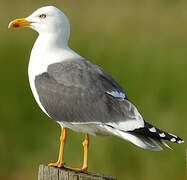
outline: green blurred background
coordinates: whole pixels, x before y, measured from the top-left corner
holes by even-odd
[[[27,75],[27,69],[30,52],[38,34],[30,29],[7,29],[8,24],[13,18],[26,17],[39,7],[47,5],[54,5],[63,10],[69,18],[71,25],[70,47],[89,60],[101,66],[113,76],[124,88],[132,102],[136,104],[146,120],[185,139],[187,138],[186,129],[187,123],[186,119],[187,115],[187,44],[187,0],[76,0],[17,0],[11,1],[1,0],[0,7],[0,75],[1,89],[0,112],[1,116],[0,123],[0,180],[32,180],[37,179],[38,166],[42,163],[46,164],[57,160],[59,144],[60,127],[47,117],[38,107],[31,93]],[[103,138],[99,137],[91,137],[91,142],[89,154],[89,170],[116,177],[120,180],[166,180],[185,179],[185,144],[169,144],[173,147],[173,151],[166,149],[161,152],[153,152],[141,149],[116,137]],[[84,136],[68,130],[68,137],[65,152],[65,162],[73,167],[81,166],[83,155],[81,142]]]

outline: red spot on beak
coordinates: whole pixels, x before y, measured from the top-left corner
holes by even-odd
[[[20,27],[20,25],[16,23],[12,25],[14,26],[12,27],[16,28]]]

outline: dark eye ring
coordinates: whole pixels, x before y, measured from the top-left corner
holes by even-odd
[[[42,19],[45,19],[46,18],[46,14],[42,14],[38,16]]]

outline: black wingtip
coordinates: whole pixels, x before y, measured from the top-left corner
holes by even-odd
[[[143,135],[148,136],[158,141],[165,140],[167,140],[171,142],[177,143],[179,144],[184,143],[184,140],[179,137],[175,135],[162,130],[157,128],[151,124],[145,121],[145,126],[142,128],[135,130],[135,132],[136,132]]]

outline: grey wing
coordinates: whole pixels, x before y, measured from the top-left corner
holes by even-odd
[[[48,67],[48,71],[36,77],[35,82],[36,88],[39,95],[40,102],[44,107],[47,112],[54,120],[59,121],[64,121],[74,123],[99,123],[106,124],[113,127],[117,127],[120,126],[124,130],[132,130],[143,126],[144,122],[141,116],[138,112],[136,108],[127,98],[126,94],[118,83],[107,73],[101,68],[83,59],[76,59],[58,63],[53,64]]]

